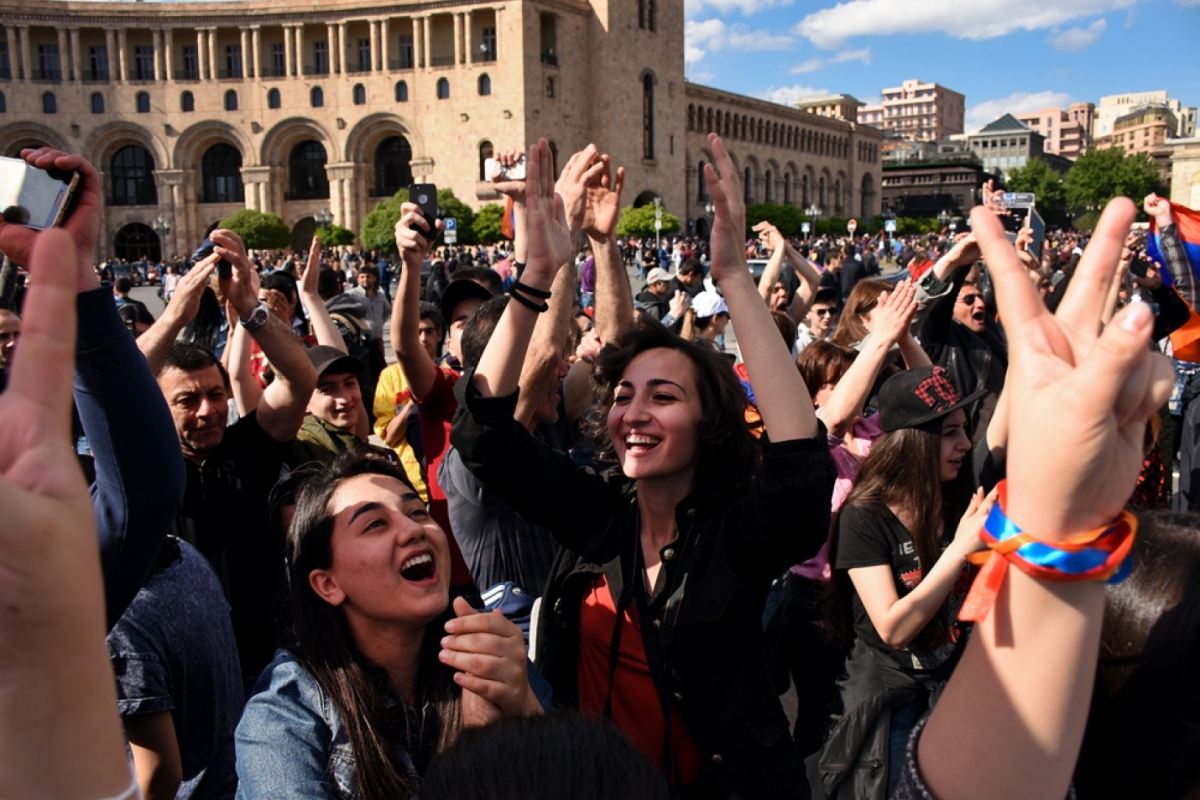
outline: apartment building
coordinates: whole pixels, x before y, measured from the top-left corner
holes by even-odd
[[[1045,152],[1055,154],[1073,161],[1092,147],[1092,131],[1095,115],[1095,105],[1091,103],[1073,103],[1065,109],[1058,107],[1049,107],[1034,111],[1019,113],[1012,115],[1019,121],[1044,138]]]
[[[900,87],[882,89],[882,103],[877,105],[864,105],[858,111],[858,122],[891,133],[897,133],[908,139],[932,141],[963,132],[965,109],[965,96],[936,83],[925,83],[918,80],[905,80]]]

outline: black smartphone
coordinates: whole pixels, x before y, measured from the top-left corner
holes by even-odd
[[[409,188],[409,201],[419,206],[423,216],[429,225],[429,231],[424,231],[418,228],[417,231],[429,241],[434,241],[439,234],[435,224],[438,217],[437,188],[435,184],[412,184]]]
[[[1141,278],[1146,278],[1149,265],[1144,255],[1139,252],[1135,252],[1133,259],[1130,265],[1130,271],[1132,275]]]
[[[194,265],[212,254],[216,245],[211,239],[206,238],[191,256],[191,260]],[[231,263],[227,260],[223,258],[217,262],[217,271],[220,279],[227,280],[231,277]]]
[[[61,224],[68,212],[80,179],[78,172],[53,169],[45,170],[32,166],[22,159],[3,157],[0,161],[0,212],[5,222],[19,224],[34,229],[41,230]]]

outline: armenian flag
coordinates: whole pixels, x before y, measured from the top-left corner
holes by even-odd
[[[1186,253],[1192,271],[1200,279],[1200,211],[1172,202],[1170,206],[1175,223],[1177,235]],[[1160,235],[1154,218],[1150,222],[1150,231],[1147,241],[1147,255],[1163,267],[1160,273],[1164,284],[1172,285],[1173,281],[1159,246]]]

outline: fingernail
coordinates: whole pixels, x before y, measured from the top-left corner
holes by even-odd
[[[443,648],[447,647],[451,640],[451,637],[447,636],[448,637],[444,637],[440,640],[440,644]]]
[[[1152,320],[1152,314],[1147,303],[1131,303],[1130,310],[1126,312],[1119,322],[1120,326],[1126,330],[1135,333],[1142,331]]]
[[[445,650],[440,650],[438,656],[440,661],[447,661],[450,656],[449,651]]]

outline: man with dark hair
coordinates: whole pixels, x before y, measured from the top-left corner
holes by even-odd
[[[211,263],[201,262],[192,271],[210,274],[217,258],[222,257],[232,262],[232,277],[221,281],[223,292],[252,338],[260,345],[276,374],[255,409],[243,409],[242,419],[227,427],[230,390],[229,375],[210,351],[193,344],[173,344],[178,331],[190,318],[166,314],[138,341],[156,375],[175,425],[187,472],[187,486],[182,508],[174,522],[172,533],[195,546],[210,560],[228,596],[244,677],[253,678],[272,657],[276,641],[273,623],[273,607],[282,556],[282,542],[271,530],[267,497],[279,477],[317,381],[316,371],[289,324],[267,310],[254,293],[249,262],[239,236],[221,228],[210,235],[218,246]]]
[[[696,259],[688,259],[681,264],[676,277],[672,284],[673,289],[685,291],[691,300],[705,289],[703,281],[704,275],[703,266]]]
[[[371,265],[361,265],[356,272],[357,285],[346,293],[363,299],[367,308],[367,320],[372,334],[377,337],[382,337],[385,321],[391,312],[391,302],[378,286],[378,274],[375,267]]]
[[[866,267],[856,252],[855,246],[851,243],[847,243],[843,249],[844,261],[840,272],[841,296],[844,304],[854,287],[862,280],[867,277],[868,272]]]
[[[832,335],[838,311],[838,291],[828,288],[821,288],[817,292],[805,318],[798,325],[793,355],[798,357],[803,350],[815,341],[828,340]]]
[[[462,266],[455,270],[451,277],[452,282],[460,280],[472,280],[486,288],[491,296],[497,296],[503,292],[503,281],[498,273],[487,267]],[[443,310],[445,305],[443,302]]]
[[[327,462],[354,444],[366,442],[368,429],[362,422],[366,419],[361,413],[363,402],[359,379],[365,368],[359,360],[331,346],[320,345],[309,349],[307,353],[318,376],[317,385],[308,403],[307,412],[292,448],[294,466],[311,461]]]

